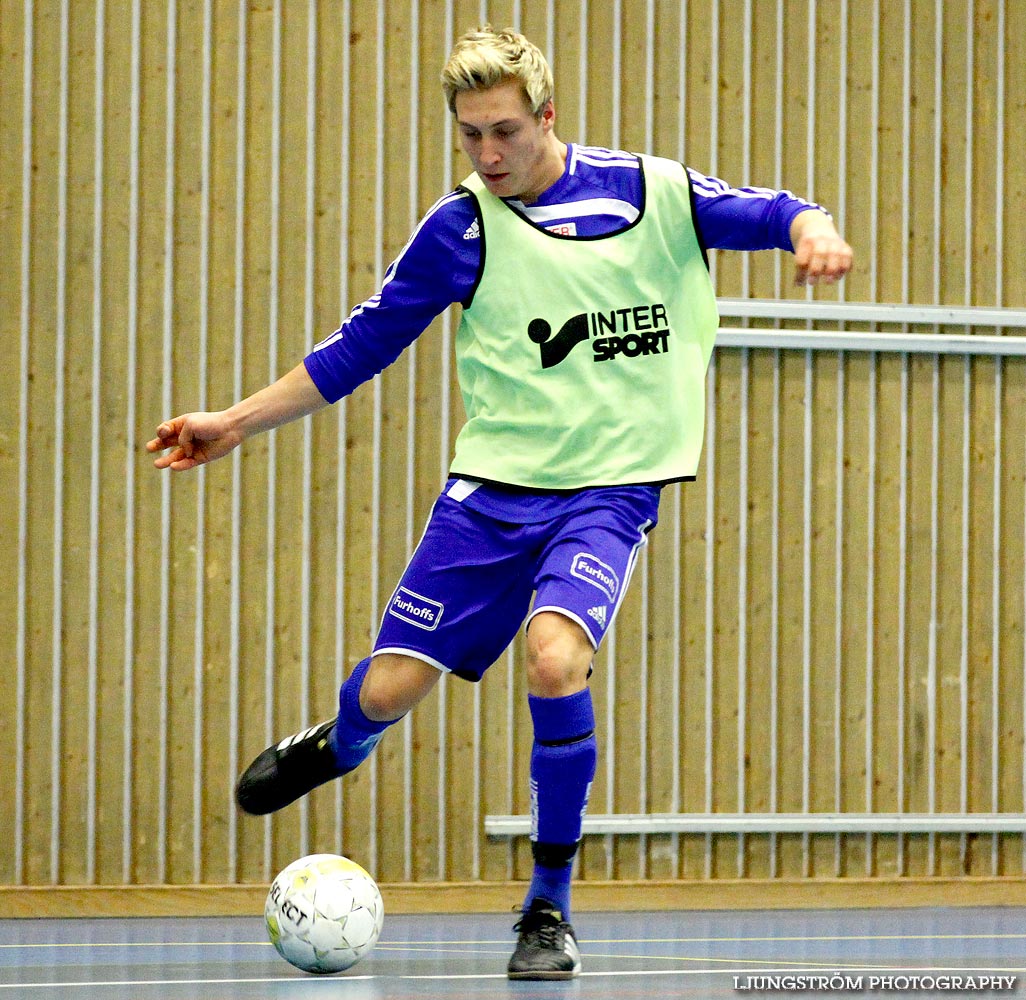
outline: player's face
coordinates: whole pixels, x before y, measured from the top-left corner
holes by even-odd
[[[518,197],[526,203],[532,202],[561,176],[564,164],[561,144],[555,142],[552,133],[555,114],[551,100],[538,118],[532,114],[520,82],[508,81],[491,88],[458,93],[455,100],[456,120],[464,150],[489,191],[499,197]]]

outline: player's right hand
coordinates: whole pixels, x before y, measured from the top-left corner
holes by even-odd
[[[154,466],[159,469],[168,468],[175,472],[184,471],[217,460],[232,451],[242,440],[242,435],[236,430],[223,412],[198,412],[186,414],[163,422],[157,428],[156,437],[146,443],[146,450],[151,453],[165,452],[154,459]]]

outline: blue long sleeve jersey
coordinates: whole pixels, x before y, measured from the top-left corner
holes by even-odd
[[[378,292],[355,307],[339,329],[315,346],[304,363],[317,388],[328,402],[338,401],[388,366],[449,306],[466,300],[477,283],[481,262],[478,223],[472,195],[458,189],[438,200],[421,220],[409,240],[387,270]],[[635,221],[643,201],[642,175],[637,157],[627,152],[569,144],[563,176],[530,206],[510,198],[508,204],[538,225],[569,235],[582,237],[611,234]],[[798,213],[817,206],[790,193],[755,187],[733,188],[723,181],[688,168],[698,237],[704,248],[742,250],[781,249],[791,251],[790,224]],[[492,489],[476,490],[471,505],[496,514],[496,504],[487,502]],[[497,503],[502,513],[511,514],[505,501]],[[550,505],[540,496],[537,505],[548,511]],[[523,510],[525,497],[515,503]]]

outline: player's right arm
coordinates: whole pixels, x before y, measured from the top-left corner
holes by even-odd
[[[467,192],[455,191],[438,200],[421,221],[403,249],[387,270],[378,293],[355,307],[339,329],[315,346],[305,360],[308,372],[327,400],[334,403],[391,365],[440,313],[454,303],[467,299],[477,281],[481,260],[481,246],[474,199]]]
[[[310,377],[304,365],[300,364],[274,383],[222,411],[188,413],[163,422],[157,428],[157,436],[145,445],[150,453],[162,452],[154,461],[155,468],[185,471],[223,457],[249,437],[307,415],[325,406],[327,402]]]
[[[303,362],[273,383],[222,411],[188,413],[160,423],[156,437],[146,443],[147,452],[160,453],[153,463],[157,468],[184,471],[222,458],[249,437],[310,414],[348,394],[390,365],[450,303],[465,299],[476,280],[480,262],[479,239],[463,238],[476,219],[472,198],[455,193],[439,200],[423,219],[400,254],[389,267],[379,292],[355,308],[339,330],[316,346]]]

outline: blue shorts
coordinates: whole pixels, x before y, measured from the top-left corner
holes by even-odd
[[[658,488],[616,490],[609,487],[594,491],[593,503],[586,494],[579,495],[571,510],[541,523],[513,523],[476,511],[443,493],[436,502],[421,541],[385,609],[373,653],[404,653],[468,680],[479,681],[488,667],[502,655],[526,618],[542,611],[558,611],[584,628],[596,650],[614,619],[647,534],[658,520]]]

